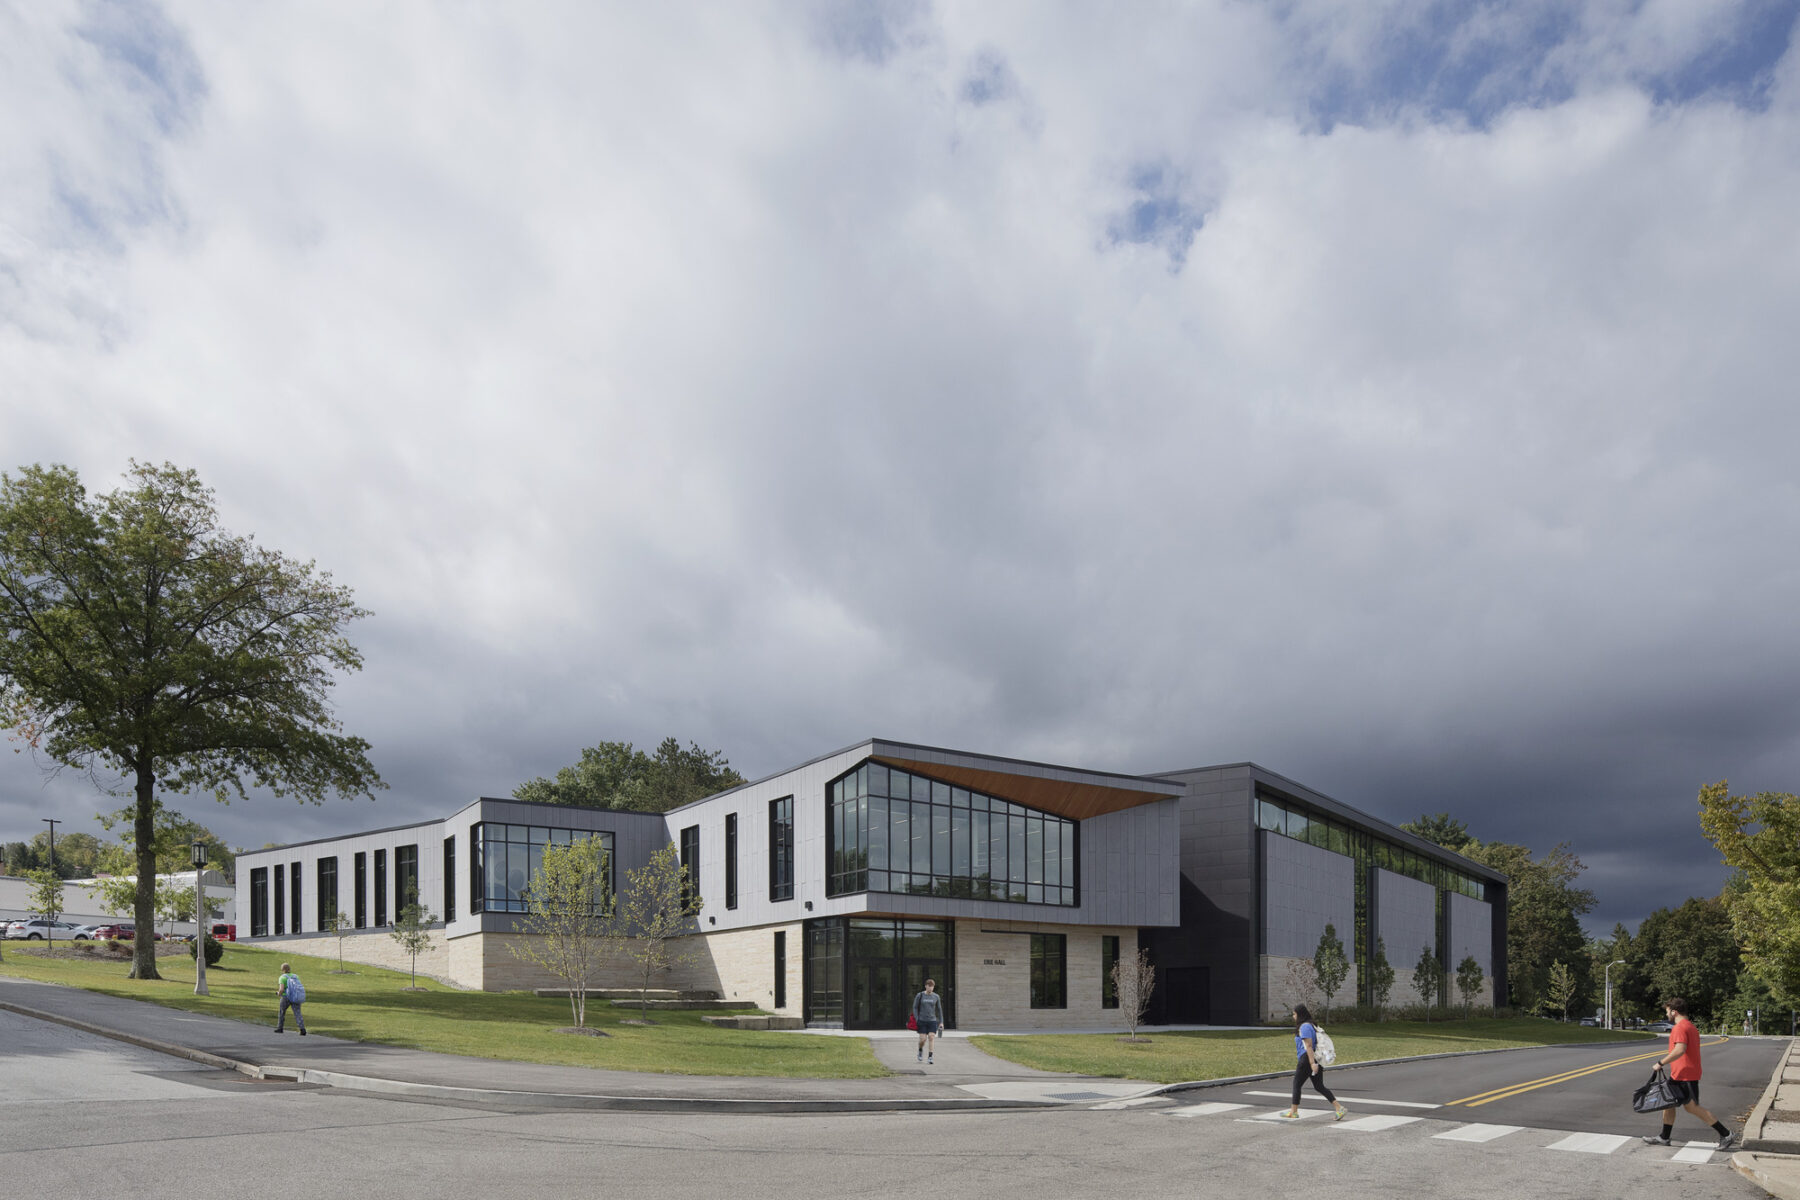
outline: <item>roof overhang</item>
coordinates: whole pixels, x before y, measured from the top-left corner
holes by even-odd
[[[872,760],[981,792],[1070,819],[1082,820],[1186,795],[1186,786],[1178,781],[1097,772],[876,740],[869,749]]]

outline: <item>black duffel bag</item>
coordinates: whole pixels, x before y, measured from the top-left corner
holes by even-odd
[[[1644,1114],[1682,1107],[1686,1100],[1686,1089],[1682,1088],[1668,1076],[1662,1065],[1658,1064],[1654,1069],[1648,1081],[1633,1093],[1632,1104],[1634,1112]]]

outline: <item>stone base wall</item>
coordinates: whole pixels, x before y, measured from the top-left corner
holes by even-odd
[[[722,999],[748,1001],[767,1011],[781,1015],[800,1016],[803,1010],[803,927],[797,923],[706,935],[705,944]],[[786,931],[785,962],[786,970],[785,1007],[774,1008],[774,936],[777,931]]]
[[[532,935],[491,933],[469,935],[456,941],[473,943],[464,961],[469,965],[459,974],[458,983],[489,992],[568,987],[567,981],[540,965],[514,953],[512,947],[530,942]],[[690,959],[656,975],[650,982],[651,988],[687,991],[720,990],[716,976],[702,940],[692,936],[670,942],[672,955],[688,954]],[[637,988],[643,985],[642,969],[627,955],[600,965],[589,985],[595,988]]]
[[[385,931],[361,931],[345,935],[340,941],[343,963],[381,967],[403,972],[414,971],[413,958]],[[315,956],[336,963],[340,956],[339,938],[331,934],[302,934],[275,938],[258,939],[251,945],[281,953]],[[440,929],[433,932],[431,946],[417,956],[416,971],[419,976],[455,986],[474,986],[459,979],[447,938]]]
[[[956,969],[954,1003],[956,1025],[962,1029],[1040,1029],[1077,1028],[1126,1029],[1126,1023],[1119,1008],[1102,1008],[1102,935],[1120,936],[1120,957],[1128,959],[1137,949],[1136,927],[1086,927],[983,920],[957,922],[955,930]],[[1033,931],[1066,935],[1067,1007],[1055,1009],[1031,1008],[1030,937]]]

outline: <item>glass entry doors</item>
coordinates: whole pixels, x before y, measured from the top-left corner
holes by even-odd
[[[846,1029],[903,1029],[913,1000],[927,978],[934,979],[942,1001],[947,1028],[955,1025],[953,930],[951,922],[858,917],[827,919],[808,923],[808,944],[823,953],[809,953],[807,960],[808,1020],[830,1023],[839,1013]],[[842,946],[842,960],[831,961],[838,946]],[[845,981],[842,993],[831,985],[838,979]]]

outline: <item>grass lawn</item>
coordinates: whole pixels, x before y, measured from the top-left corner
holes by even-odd
[[[1118,1034],[986,1036],[973,1039],[980,1048],[997,1057],[1038,1069],[1169,1083],[1291,1071],[1295,1058],[1293,1033],[1286,1029],[1139,1033],[1149,1044],[1126,1044]],[[1333,1024],[1328,1028],[1337,1049],[1337,1065],[1415,1055],[1584,1042],[1662,1042],[1662,1035],[1627,1033],[1538,1019]]]
[[[671,1074],[829,1078],[886,1077],[865,1039],[714,1029],[696,1011],[651,1011],[652,1027],[622,1024],[638,1012],[590,999],[586,1024],[611,1036],[595,1037],[553,1032],[573,1024],[570,1002],[522,993],[463,992],[420,977],[420,991],[407,991],[408,974],[357,964],[337,975],[337,961],[228,944],[222,961],[206,971],[210,996],[194,995],[194,964],[183,946],[158,961],[163,980],[125,979],[130,961],[105,955],[46,958],[42,947],[6,944],[0,974],[49,982],[272,1027],[277,1007],[275,984],[282,961],[290,961],[307,984],[304,1010],[310,1032],[352,1040],[496,1059]]]

